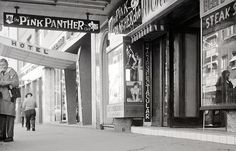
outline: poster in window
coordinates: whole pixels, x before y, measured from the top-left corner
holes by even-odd
[[[129,44],[131,43],[126,43],[124,47],[125,50],[124,54],[125,70],[126,88],[126,101],[129,102],[143,102],[142,95],[143,68],[143,51],[142,49],[143,47],[141,42],[136,43]]]
[[[108,53],[108,75],[109,85],[108,83],[109,89],[109,104],[114,104],[119,103],[124,101],[124,92],[123,71],[123,46],[121,45]]]
[[[129,81],[127,82],[126,83],[126,94],[127,102],[142,102],[142,88],[141,81]]]

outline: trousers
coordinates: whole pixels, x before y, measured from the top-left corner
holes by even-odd
[[[35,109],[30,109],[32,110],[27,110],[25,111],[26,123],[27,130],[30,130],[32,124],[32,128],[35,128],[35,121],[36,113]]]
[[[9,138],[13,138],[14,136],[14,123],[15,117],[13,116],[6,115],[0,114],[0,138],[4,138],[2,139]]]

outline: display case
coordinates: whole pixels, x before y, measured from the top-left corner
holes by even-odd
[[[143,48],[142,43],[131,44],[130,38],[126,37],[122,35],[109,34],[109,41],[110,45],[107,48],[106,53],[107,59],[108,89],[108,97],[109,103],[107,107],[107,113],[108,117],[116,118],[137,117],[144,117],[143,90]]]

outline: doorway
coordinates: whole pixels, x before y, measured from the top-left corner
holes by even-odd
[[[173,72],[174,70],[174,80],[173,86],[174,84],[173,109],[172,126],[177,127],[196,127],[197,125],[201,125],[201,118],[199,110],[200,104],[200,87],[199,89],[200,83],[200,52],[199,39],[200,35],[198,29],[185,29],[175,33],[173,42],[174,48],[174,56],[173,60],[174,66]]]
[[[169,86],[170,88],[169,81],[169,48],[168,44],[167,35],[164,35],[152,41],[152,77],[153,83],[152,81],[153,87],[152,85],[153,91],[153,97],[152,110],[153,108],[152,117],[152,125],[155,126],[164,126],[164,127],[169,125],[168,118],[169,120],[169,113],[168,115],[169,105],[168,107],[169,101]]]

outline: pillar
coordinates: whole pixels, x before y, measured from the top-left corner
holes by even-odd
[[[76,72],[75,70],[71,70],[65,69],[65,77],[66,93],[67,108],[68,120],[68,124],[75,124],[76,122],[76,109],[77,103],[76,105],[77,101],[76,103],[77,96],[76,91],[77,90],[76,85]]]
[[[54,89],[54,69],[52,68],[46,67],[43,69],[42,84],[43,84],[42,89],[42,105],[43,119],[43,123],[49,123],[54,121]]]

